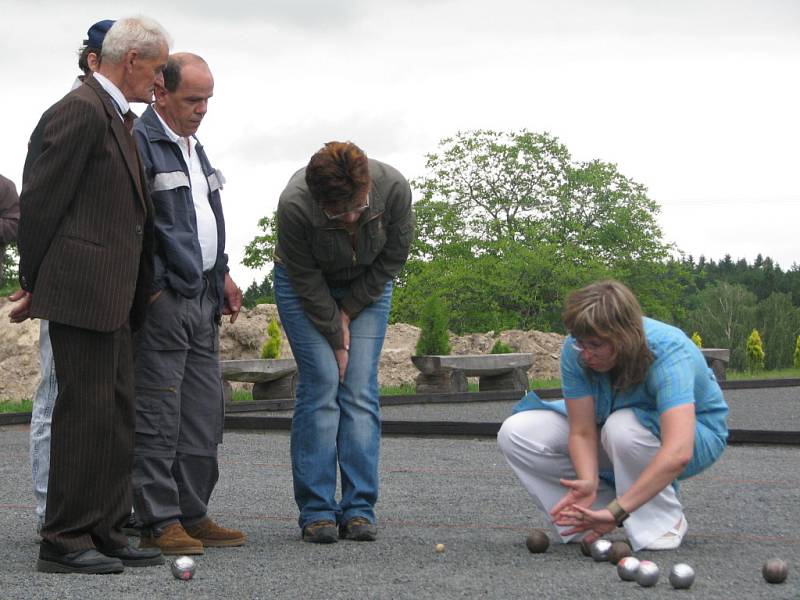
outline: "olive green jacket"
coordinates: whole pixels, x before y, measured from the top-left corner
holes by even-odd
[[[305,168],[294,174],[281,195],[277,211],[277,242],[275,252],[276,261],[285,266],[294,290],[301,299],[306,314],[335,350],[343,347],[340,310],[344,310],[351,319],[355,319],[364,308],[381,297],[387,283],[397,275],[406,261],[413,237],[414,221],[409,184],[397,170],[386,164],[370,159],[369,166],[372,183],[369,196],[369,207],[358,219],[354,245],[348,232],[341,223],[327,218],[309,191],[305,181]],[[347,289],[345,296],[338,302],[331,296],[330,287]]]

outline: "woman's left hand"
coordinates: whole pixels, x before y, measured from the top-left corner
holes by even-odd
[[[561,533],[565,536],[588,531],[589,533],[583,538],[587,543],[591,543],[606,534],[614,530],[617,526],[615,519],[611,512],[605,508],[598,510],[594,510],[575,504],[569,508],[563,509],[555,523],[562,526],[571,526],[571,528]]]

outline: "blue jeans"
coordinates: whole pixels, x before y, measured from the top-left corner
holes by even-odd
[[[40,364],[41,378],[34,397],[33,404],[30,431],[30,457],[34,494],[36,502],[37,530],[43,526],[45,517],[50,460],[50,441],[51,421],[55,403],[58,393],[58,388],[51,344],[49,334],[49,324],[47,320],[41,320],[39,341],[40,345]]]
[[[291,453],[295,499],[300,511],[299,527],[322,520],[344,523],[355,517],[363,517],[374,523],[379,482],[378,471],[381,424],[377,375],[379,360],[387,325],[393,286],[389,281],[381,298],[364,309],[350,324],[351,337],[348,368],[343,383],[339,383],[338,368],[333,349],[308,318],[283,266],[275,265],[274,286],[278,312],[298,366],[298,381],[291,435]],[[336,502],[337,462],[341,476],[341,502]],[[344,296],[348,289],[330,288],[331,295],[338,300]]]

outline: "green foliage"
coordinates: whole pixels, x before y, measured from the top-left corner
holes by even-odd
[[[703,347],[702,339],[700,335],[697,331],[696,331],[692,333],[691,338],[693,342],[697,347],[702,349]]]
[[[439,295],[431,295],[424,304],[419,325],[422,330],[416,346],[416,355],[448,355],[451,351],[448,335],[448,309],[445,301]]]
[[[5,296],[19,288],[18,279],[18,255],[16,250],[16,246],[13,242],[7,245],[4,253],[0,255],[0,294]]]
[[[440,141],[437,152],[426,155],[428,174],[412,181],[412,186],[422,192],[422,197],[415,205],[418,220],[417,239],[412,250],[412,258],[424,260],[446,255],[467,256],[488,251],[492,244],[516,241],[532,246],[545,242],[559,255],[564,251],[580,258],[610,266],[624,260],[653,260],[665,258],[667,248],[661,241],[661,232],[656,220],[658,206],[647,197],[645,187],[621,175],[614,165],[597,160],[585,163],[573,162],[567,148],[555,137],[547,133],[533,133],[523,129],[517,132],[499,132],[484,130],[461,132]]]
[[[793,364],[793,353],[796,336],[800,333],[800,310],[793,306],[789,294],[774,292],[757,304],[756,321],[752,324],[762,333],[763,347],[765,355],[765,369],[773,369],[787,367]]]
[[[280,357],[282,341],[280,328],[277,321],[275,319],[271,319],[267,328],[267,338],[261,348],[261,359],[275,359]]]
[[[254,238],[245,248],[242,264],[248,267],[256,269],[264,266],[272,262],[275,246],[277,242],[277,234],[276,211],[270,216],[265,216],[258,221],[258,226],[262,233]]]
[[[509,354],[514,352],[512,348],[500,340],[498,339],[490,350],[490,354]]]
[[[265,276],[263,281],[259,284],[254,280],[243,294],[243,304],[246,308],[251,309],[257,305],[266,303],[275,304],[275,298],[272,283],[272,271]]]
[[[763,348],[762,341],[758,331],[753,329],[747,340],[746,349],[747,369],[752,372],[756,372],[764,370],[764,364],[765,354]]]
[[[793,356],[793,365],[795,369],[800,369],[800,334],[796,339],[795,348]]]
[[[682,327],[685,331],[703,330],[705,347],[727,348],[731,350],[730,369],[741,370],[745,368],[746,360],[744,342],[756,319],[756,296],[741,285],[733,285],[723,282],[719,282],[705,288],[696,295],[694,308],[688,312]]]
[[[562,329],[560,315],[564,297],[570,290],[611,273],[606,268],[596,263],[560,259],[551,246],[544,244],[534,247],[512,240],[492,245],[488,251],[475,256],[452,256],[426,261],[415,261],[408,270],[405,285],[395,289],[392,321],[414,323],[420,322],[423,304],[434,294],[441,294],[446,298],[449,309],[449,327],[454,333],[463,334],[469,332],[512,329],[535,329],[549,331]]]

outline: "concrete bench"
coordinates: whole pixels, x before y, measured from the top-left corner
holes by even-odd
[[[230,401],[231,391],[230,381],[254,383],[252,394],[254,400],[260,400],[294,398],[297,368],[295,359],[246,359],[244,360],[225,360],[221,361],[222,376],[225,389],[226,400]]]
[[[701,351],[706,360],[707,364],[713,371],[717,380],[723,382],[726,378],[726,370],[730,360],[730,350],[722,348],[702,348]]]
[[[468,391],[466,377],[479,377],[479,391],[509,390],[526,391],[529,385],[528,370],[533,364],[533,353],[512,353],[508,354],[464,355],[441,355],[411,356],[412,362],[420,372],[416,379],[416,393],[447,393]]]

